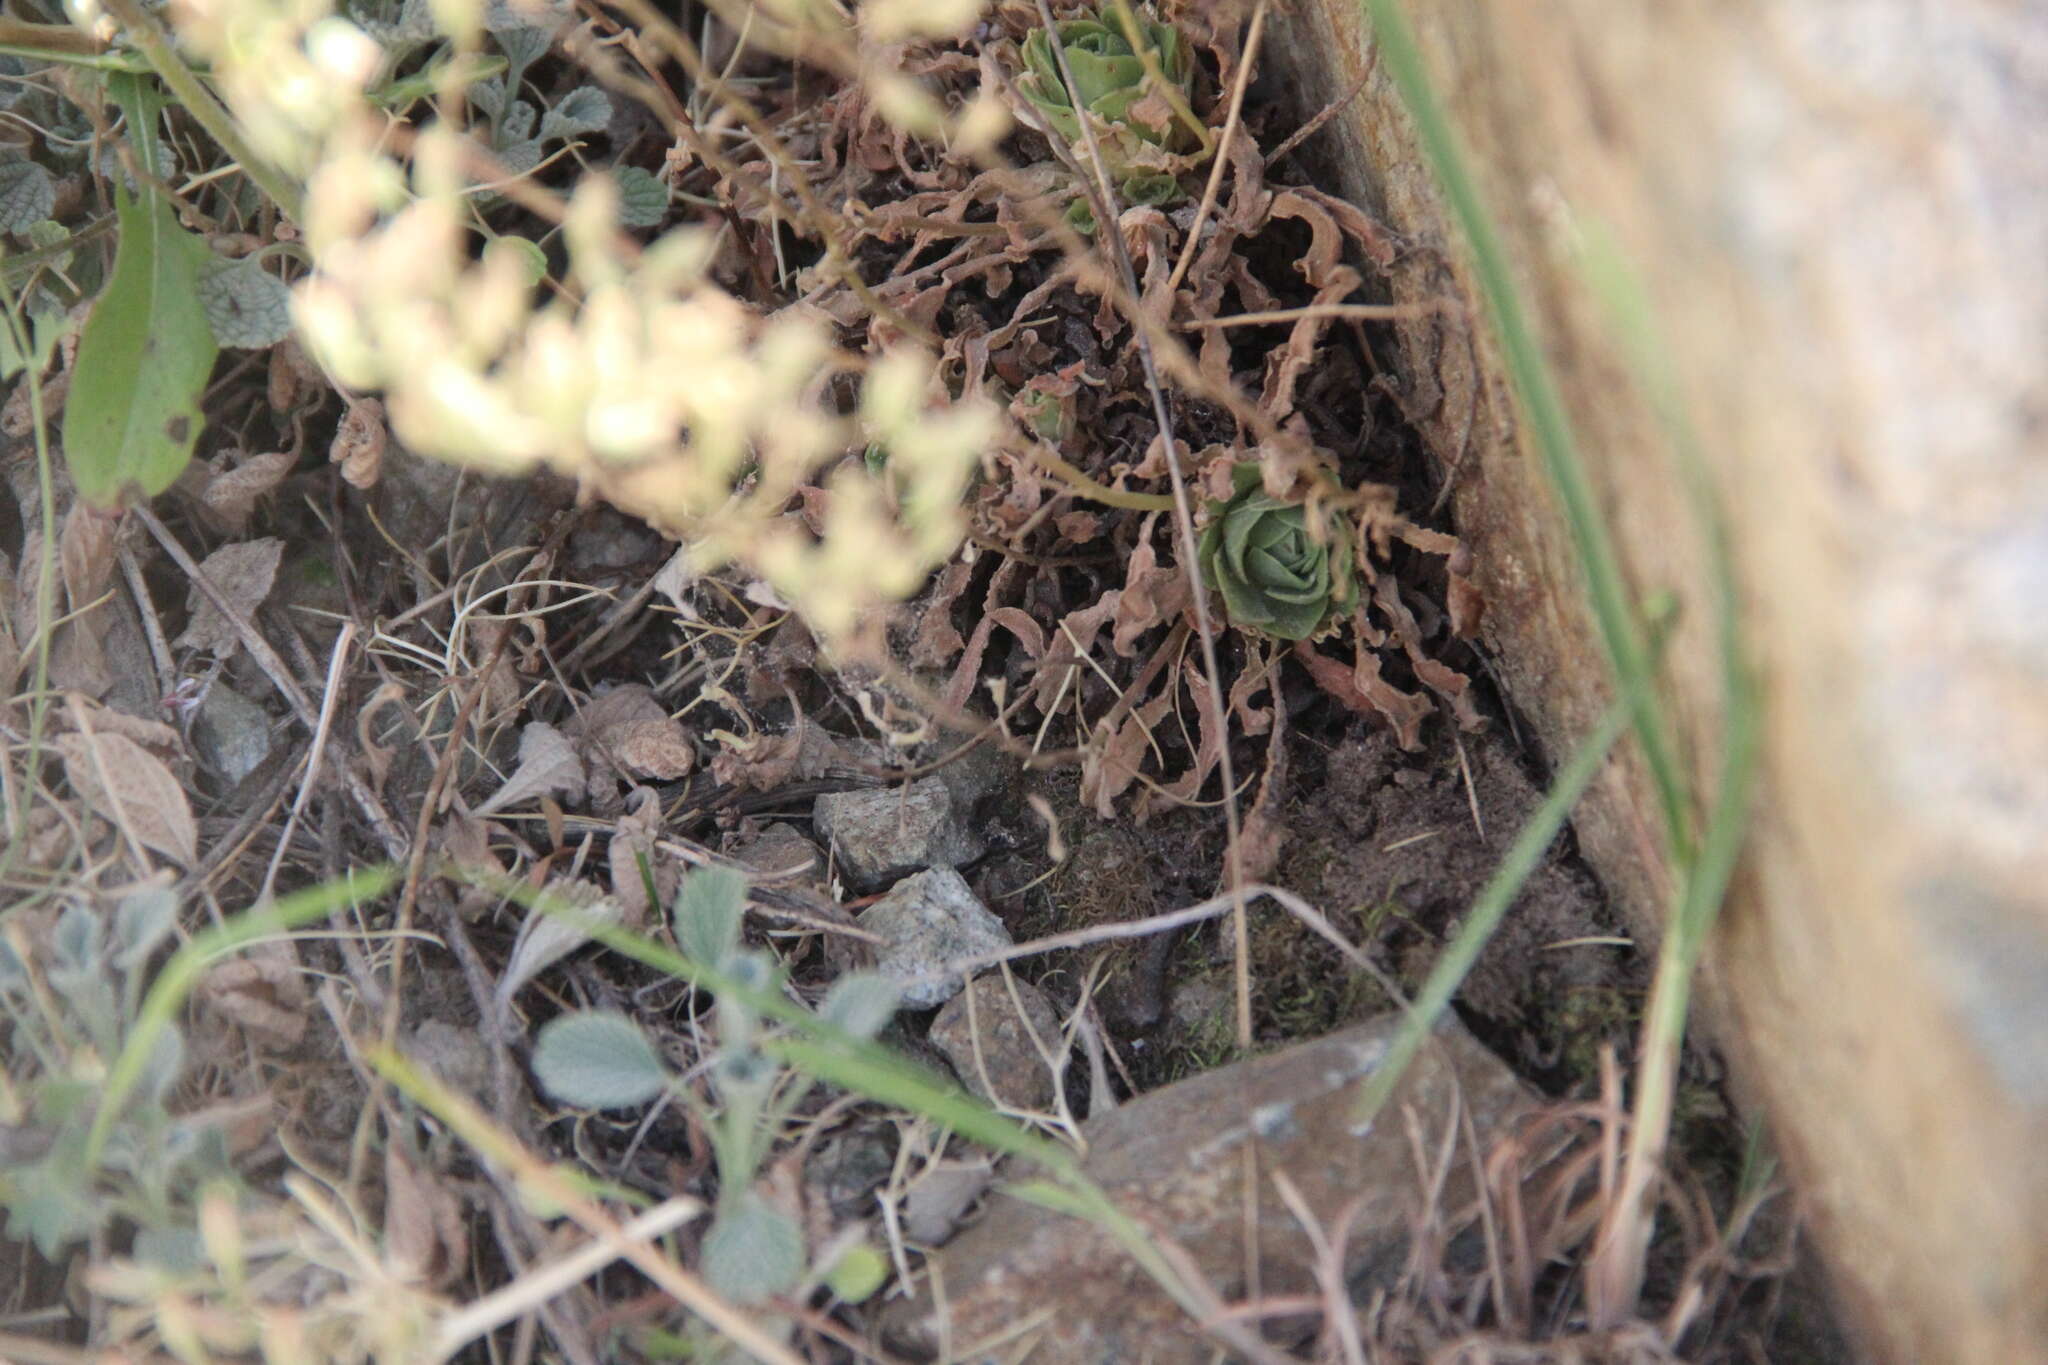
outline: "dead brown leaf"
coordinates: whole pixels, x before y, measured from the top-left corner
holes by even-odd
[[[215,588],[247,620],[268,596],[277,574],[284,546],[281,539],[270,537],[225,545],[208,555],[198,566]],[[230,657],[240,646],[240,635],[233,624],[195,584],[187,594],[192,617],[175,646]]]
[[[275,1051],[289,1050],[303,1040],[307,1029],[309,999],[294,945],[287,940],[271,940],[251,946],[245,953],[209,969],[201,979],[199,994],[216,1013],[240,1026],[256,1044]]]
[[[423,1173],[401,1149],[401,1142],[392,1140],[386,1143],[384,1233],[387,1266],[402,1281],[431,1287],[446,1284],[466,1268],[469,1243],[461,1205],[444,1181]]]
[[[718,737],[721,747],[709,765],[711,775],[720,785],[745,790],[772,791],[791,782],[799,766],[805,722],[799,717],[799,730],[779,735],[757,734],[744,739],[722,734]]]
[[[682,726],[672,718],[665,716],[658,721],[642,721],[624,727],[611,739],[610,750],[629,775],[659,781],[671,781],[687,775],[695,767],[696,755]]]
[[[338,425],[329,449],[329,462],[340,464],[343,479],[358,489],[368,489],[377,483],[389,438],[383,405],[377,398],[360,397],[351,400]]]
[[[1293,653],[1323,690],[1353,711],[1381,717],[1391,725],[1402,748],[1413,752],[1421,747],[1420,728],[1432,709],[1426,698],[1400,690],[1382,677],[1378,657],[1368,647],[1357,647],[1355,666],[1348,667],[1318,651],[1305,641],[1295,644]]]
[[[665,907],[673,901],[680,874],[674,859],[660,853],[656,843],[662,831],[662,804],[658,793],[646,787],[635,787],[626,798],[626,813],[617,820],[609,848],[609,865],[613,895],[623,908],[625,926],[636,929],[647,923],[657,907]],[[642,863],[654,882],[654,898],[650,900]]]
[[[84,611],[107,591],[111,583],[116,561],[116,534],[119,524],[118,518],[102,513],[80,499],[75,502],[65,516],[59,542],[59,562],[61,578],[72,612]]]
[[[1157,550],[1152,531],[1156,515],[1146,517],[1128,562],[1125,585],[1116,597],[1111,644],[1116,653],[1127,658],[1135,656],[1138,639],[1143,633],[1177,618],[1190,602],[1187,576],[1177,567],[1162,567],[1158,562]]]
[[[973,566],[957,558],[941,570],[919,608],[918,619],[910,648],[910,661],[914,667],[936,669],[957,658],[966,642],[951,621],[952,609],[970,584]]]
[[[119,733],[87,731],[58,736],[54,742],[73,790],[141,844],[190,868],[197,863],[197,829],[185,792],[165,763],[132,739]]]
[[[497,988],[497,1003],[502,1013],[520,989],[549,966],[590,941],[589,925],[617,926],[625,920],[626,908],[615,896],[606,896],[588,884],[559,880],[548,885],[545,893],[568,913],[550,913],[537,908],[529,910]]]
[[[357,714],[356,725],[358,749],[370,771],[372,789],[381,797],[393,760],[393,747],[382,744],[375,739],[374,717],[387,706],[398,706],[403,714],[405,691],[402,684],[392,679],[380,685]]]
[[[543,722],[530,722],[521,733],[518,767],[500,788],[476,807],[474,813],[481,817],[534,797],[559,793],[580,793],[585,790],[587,779],[583,760],[575,744],[559,730]]]
[[[246,530],[258,500],[275,490],[295,465],[295,457],[286,451],[255,454],[231,468],[224,468],[208,481],[199,498],[221,528],[231,534],[241,534]]]
[[[288,337],[271,350],[267,374],[267,397],[270,408],[277,413],[294,412],[314,394],[326,391],[325,375],[306,355],[295,337]]]
[[[649,779],[666,782],[686,775],[695,768],[696,756],[686,731],[644,684],[625,683],[595,695],[563,728],[582,747],[594,782],[600,770],[615,769],[627,780]]]
[[[175,727],[160,721],[131,715],[100,704],[82,696],[69,696],[67,700],[74,728],[89,729],[96,733],[120,735],[141,745],[170,765],[183,755],[183,739]]]

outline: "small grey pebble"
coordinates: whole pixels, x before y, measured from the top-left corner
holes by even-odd
[[[860,927],[879,936],[877,970],[904,983],[903,1008],[928,1009],[944,1003],[962,989],[965,980],[957,973],[941,978],[918,980],[957,959],[998,951],[1013,945],[1013,938],[1004,923],[983,905],[956,870],[940,866],[899,881],[888,893],[860,916]]]

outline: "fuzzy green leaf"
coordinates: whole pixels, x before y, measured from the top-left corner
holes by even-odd
[[[151,883],[131,892],[117,905],[113,919],[113,963],[124,970],[129,970],[141,964],[175,926],[178,909],[178,899],[168,886]]]
[[[618,185],[620,202],[619,219],[622,226],[630,228],[645,228],[659,226],[666,216],[670,205],[670,190],[656,175],[640,167],[627,166],[616,169],[613,174]]]
[[[289,290],[280,278],[264,270],[258,260],[251,257],[233,261],[217,260],[204,269],[199,278],[200,297],[213,334],[221,346],[260,351],[282,341],[291,331]]]
[[[702,1272],[711,1286],[736,1304],[753,1304],[794,1287],[803,1273],[805,1262],[804,1238],[795,1220],[750,1189],[741,1192],[717,1218],[704,1242]]]
[[[720,865],[697,868],[685,876],[678,890],[673,913],[673,929],[679,948],[692,960],[715,969],[724,969],[738,944],[745,903],[746,879],[742,873]]]
[[[835,982],[818,1008],[820,1019],[862,1039],[872,1038],[896,1012],[901,996],[900,988],[891,980],[876,972],[854,972],[843,976]]]
[[[55,187],[47,171],[34,161],[21,160],[0,162],[0,232],[20,233],[49,216],[55,204]]]
[[[542,1028],[537,1039],[533,1060],[535,1072],[543,1087],[555,1098],[582,1108],[605,1109],[638,1106],[658,1096],[671,1080],[669,1069],[643,1031],[633,1021],[616,1012],[584,1011],[559,1017]]]
[[[602,132],[609,123],[611,116],[610,100],[602,91],[590,86],[581,86],[572,90],[559,102],[548,110],[541,123],[540,136],[544,139],[573,137],[579,134]]]

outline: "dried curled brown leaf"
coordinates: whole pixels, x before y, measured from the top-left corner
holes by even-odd
[[[368,489],[377,483],[389,439],[383,404],[377,398],[362,397],[352,400],[338,425],[329,449],[329,461],[340,465],[343,479],[358,489]]]
[[[231,534],[240,534],[245,531],[260,499],[275,490],[295,465],[295,457],[288,452],[269,452],[252,455],[237,465],[222,468],[209,479],[200,495],[200,501],[222,529]]]
[[[303,1040],[308,1026],[309,999],[296,950],[290,942],[273,940],[255,945],[240,956],[221,963],[206,972],[200,983],[199,995],[215,1012],[239,1025],[255,1043],[273,1050],[288,1050]]]

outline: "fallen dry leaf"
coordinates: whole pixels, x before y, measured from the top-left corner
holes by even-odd
[[[197,828],[184,790],[165,763],[126,735],[108,732],[82,732],[58,736],[54,741],[73,791],[141,843],[189,868],[197,862]]]
[[[629,682],[598,694],[564,725],[565,732],[582,742],[587,758],[598,756],[628,779],[672,780],[687,775],[695,766],[695,752],[682,725],[671,717],[649,687]]]
[[[209,480],[200,496],[201,501],[222,529],[232,534],[240,534],[246,529],[258,500],[274,490],[295,465],[295,457],[285,452],[269,452],[251,456],[235,467],[222,470]]]
[[[402,1281],[434,1287],[445,1283],[465,1269],[469,1244],[461,1205],[444,1181],[422,1172],[394,1140],[386,1142],[384,1233],[387,1266]]]
[[[687,775],[695,766],[695,753],[680,723],[665,716],[660,722],[642,722],[626,727],[611,741],[610,750],[630,775],[660,781],[671,781]]]
[[[183,739],[176,727],[157,720],[131,715],[101,704],[83,695],[70,695],[66,699],[74,728],[121,735],[140,744],[168,762],[178,759],[183,753]]]
[[[343,479],[358,489],[368,489],[377,483],[389,439],[383,405],[377,398],[361,397],[350,402],[338,425],[329,449],[329,462],[340,464]]]
[[[222,546],[200,562],[199,569],[245,620],[250,617],[268,596],[277,574],[284,546],[281,539],[270,537]],[[240,635],[233,624],[195,584],[187,596],[192,619],[174,644],[179,648],[230,656],[240,647]]]
[[[543,722],[531,722],[521,733],[518,766],[502,787],[475,808],[475,815],[484,816],[530,798],[561,793],[581,793],[585,788],[587,779],[583,760],[570,738],[554,727]]]
[[[294,945],[287,940],[271,940],[253,946],[241,955],[209,969],[200,981],[199,994],[216,1013],[240,1026],[256,1044],[278,1052],[298,1045],[307,1031],[308,995]]]
[[[638,786],[626,797],[627,812],[617,820],[609,848],[608,858],[613,895],[624,909],[624,924],[636,929],[648,922],[655,907],[671,904],[681,875],[674,859],[661,854],[656,846],[662,827],[662,805],[658,792]],[[646,875],[653,877],[654,895],[650,900]],[[642,874],[643,861],[648,875]]]
[[[73,612],[85,611],[106,592],[111,583],[116,560],[116,537],[118,518],[101,513],[80,499],[66,514],[59,541],[59,567],[67,598]]]
[[[1356,664],[1350,668],[1316,650],[1305,641],[1296,643],[1293,652],[1319,686],[1349,709],[1366,715],[1378,715],[1389,722],[1402,748],[1413,752],[1421,747],[1420,728],[1432,710],[1426,698],[1400,690],[1382,677],[1378,657],[1361,645],[1356,651]]]
[[[559,880],[549,885],[544,894],[573,908],[566,914],[555,914],[537,909],[529,910],[497,988],[497,1001],[501,1016],[506,1012],[514,995],[543,970],[591,940],[584,923],[611,926],[622,924],[627,910],[616,897],[603,895],[592,886]]]

